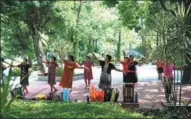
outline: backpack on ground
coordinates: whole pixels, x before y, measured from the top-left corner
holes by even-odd
[[[20,98],[23,99],[24,97],[23,88],[21,87],[16,87],[18,88],[14,88],[14,89],[10,91],[12,99],[13,98],[16,96],[16,98]]]
[[[61,99],[61,97],[60,96],[55,94],[56,93],[49,93],[48,97],[47,95],[47,100],[49,100],[60,101]]]

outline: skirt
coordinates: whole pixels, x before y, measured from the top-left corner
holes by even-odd
[[[20,84],[23,86],[28,86],[29,84],[29,80],[28,82],[29,76],[28,74],[21,74]]]
[[[51,85],[55,85],[56,83],[56,78],[55,80],[56,76],[55,73],[49,73],[48,76],[48,84]]]
[[[158,73],[163,73],[163,68],[157,68]]]
[[[100,82],[98,86],[100,89],[104,89],[111,88],[111,75],[107,73],[103,72],[101,73]]]
[[[124,80],[123,78],[124,83],[137,83],[138,80],[137,75],[136,73],[132,72],[128,72],[127,74],[123,76]]]
[[[127,74],[125,74],[127,75],[123,74],[123,82],[126,83],[128,82],[128,79]]]

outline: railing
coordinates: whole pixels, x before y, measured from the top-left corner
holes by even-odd
[[[183,75],[183,70],[182,68],[179,70],[174,70],[174,76],[172,84],[169,84],[172,86],[171,90],[171,94],[167,94],[166,85],[167,84],[163,81],[166,79],[162,78],[163,88],[164,86],[166,100],[169,106],[177,106],[177,102],[179,107],[180,105],[181,107],[181,102],[182,94],[181,96],[182,90],[182,82],[181,84]]]

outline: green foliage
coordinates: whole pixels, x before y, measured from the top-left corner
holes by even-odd
[[[82,61],[89,52],[96,52],[100,54],[111,54],[114,58],[116,55],[118,39],[118,34],[120,30],[124,28],[122,25],[121,20],[124,21],[124,19],[119,20],[119,16],[118,9],[114,7],[108,8],[100,1],[88,1],[90,2],[82,1],[27,1],[18,2],[12,1],[9,3],[4,0],[2,5],[4,9],[2,11],[3,30],[2,34],[3,38],[3,46],[6,47],[3,51],[5,54],[12,53],[10,56],[14,54],[18,56],[25,54],[29,54],[31,58],[38,57],[41,55],[45,55],[49,50],[53,55],[57,55],[57,51],[60,51],[63,56],[68,56],[66,55],[72,52],[75,56],[77,60]],[[138,7],[137,6],[135,10],[133,4],[134,5],[138,4],[135,2],[131,2],[130,7],[128,8],[128,2],[126,3],[124,1],[119,3],[123,7],[122,11],[127,8],[129,9],[130,11],[132,7],[134,11],[131,11],[128,16],[124,12],[123,16],[126,16],[133,19],[125,23],[127,27],[127,24],[134,25],[139,22],[137,17],[140,13],[136,12],[136,16],[133,12],[136,11]],[[130,44],[135,46],[138,42],[134,33],[126,29],[127,30],[122,30],[121,37],[121,43],[123,47]],[[115,4],[119,1],[111,2]],[[122,3],[124,2],[127,6],[124,6]],[[120,52],[120,47],[117,52]],[[10,51],[13,49],[14,53]],[[15,20],[17,22],[12,22]],[[133,15],[132,17],[129,15]],[[8,22],[12,24],[6,23]],[[144,12],[144,6],[143,9]]]
[[[40,67],[38,66],[33,66],[32,69],[34,71],[39,71],[40,69]]]
[[[109,7],[115,7],[116,5],[117,3],[118,5],[118,0],[104,0],[103,3],[104,4],[108,6]]]
[[[12,71],[12,76],[20,76],[21,74],[21,72],[19,68],[14,68]]]
[[[56,67],[56,72],[57,76],[61,77],[63,72],[63,68],[58,67],[57,69]]]
[[[136,1],[121,1],[118,6],[117,9],[118,7],[120,18],[122,21],[124,26],[126,26],[130,29],[135,29],[136,33],[137,32],[142,29],[143,29],[144,21],[143,21],[147,16],[148,12],[147,12],[150,2],[151,1],[138,1],[134,0]]]
[[[126,110],[125,109],[123,110],[119,104],[101,103],[95,103],[88,104],[85,102],[78,103],[74,102],[65,102],[59,103],[61,102],[42,101],[25,101],[21,100],[21,101],[14,102],[14,103],[12,106],[10,112],[11,110],[12,114],[16,114],[21,118],[67,118],[143,118],[143,115],[132,111]],[[20,110],[20,112],[17,112],[17,110]],[[150,116],[145,116],[148,117]]]
[[[10,57],[11,56],[26,56],[26,54],[32,58],[34,58],[34,52],[33,47],[32,40],[29,36],[29,32],[27,28],[26,24],[15,19],[10,19],[10,24],[6,24],[2,23],[1,31],[2,41],[3,54],[6,56]]]
[[[163,58],[172,57],[172,59],[176,60],[180,58],[180,57],[184,59],[186,53],[191,54],[191,52],[188,47],[191,45],[189,45],[191,41],[190,40],[187,36],[189,33],[190,35],[191,26],[189,25],[187,25],[186,21],[190,16],[190,9],[187,9],[187,11],[183,5],[184,4],[179,5],[175,4],[177,9],[171,9],[174,11],[175,15],[170,12],[161,11],[157,16],[151,18],[151,24],[153,24],[153,30],[154,30],[160,34],[161,34],[160,39],[161,39],[160,43],[162,43],[159,45],[161,50],[157,50],[160,52],[162,51],[163,54],[162,55]],[[168,17],[163,17],[165,16],[170,16]],[[164,19],[161,19],[162,18]]]
[[[1,110],[0,117],[3,118],[7,117],[8,114],[9,116],[9,118],[13,118],[17,117],[16,114],[10,114],[11,111],[9,110],[11,105],[12,104],[16,97],[14,97],[10,99],[8,99],[9,93],[10,95],[10,90],[11,88],[9,84],[10,84],[10,82],[12,74],[12,67],[9,71],[8,76],[4,76],[3,80],[1,80],[0,89],[1,87],[1,92],[0,96],[1,106],[0,104]]]
[[[136,51],[140,52],[143,56],[145,56],[148,61],[152,60],[153,56],[156,57],[155,55],[156,55],[154,51],[153,53],[153,48],[154,50],[153,45],[152,39],[145,39],[142,43],[142,44],[137,47],[136,50]]]

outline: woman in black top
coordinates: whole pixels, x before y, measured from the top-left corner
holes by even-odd
[[[111,70],[115,70],[121,72],[123,72],[123,70],[117,69],[111,62],[110,64],[111,58],[111,56],[110,55],[106,55],[105,60],[106,61],[100,60],[99,59],[100,63],[100,66],[101,64],[102,71],[99,84],[98,87],[102,89],[112,88],[111,87]],[[98,60],[94,54],[92,55]]]
[[[137,72],[136,65],[139,63],[136,61],[134,61],[134,58],[131,54],[130,59],[130,60],[128,64],[128,70],[126,83],[137,83],[138,80],[136,70]]]
[[[28,70],[31,66],[31,62],[27,62],[29,61],[25,58],[24,58],[22,63],[16,66],[17,68],[18,66],[21,70],[21,74],[20,83],[23,87],[23,92],[27,91],[25,92],[28,93],[27,85],[28,87],[29,83],[29,80],[28,82],[29,76],[29,71]]]

